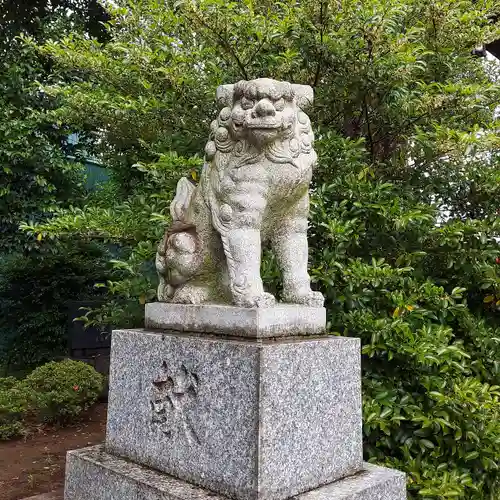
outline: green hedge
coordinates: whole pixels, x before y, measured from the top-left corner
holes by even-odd
[[[68,424],[96,402],[103,388],[104,378],[92,367],[82,362],[70,360],[66,360],[59,362],[50,362],[36,369],[24,379],[19,380],[12,377],[0,378],[0,440],[6,440],[28,433],[30,424],[44,422],[62,424]]]

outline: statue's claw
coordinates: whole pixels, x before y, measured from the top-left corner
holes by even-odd
[[[254,295],[244,295],[237,298],[236,305],[238,306],[248,308],[260,308],[271,307],[276,304],[276,299],[272,294],[265,292],[261,294],[256,296]]]
[[[302,294],[285,294],[284,301],[288,303],[304,305],[311,307],[323,307],[324,303],[324,296],[319,292],[310,290],[306,293]]]
[[[210,295],[210,290],[206,287],[187,284],[180,287],[176,290],[172,300],[172,302],[176,303],[187,304],[199,304],[203,303],[208,302]]]

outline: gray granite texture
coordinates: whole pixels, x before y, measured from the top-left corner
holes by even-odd
[[[221,111],[210,127],[209,139],[205,148],[205,161],[197,187],[186,178],[180,179],[170,209],[172,223],[158,247],[156,265],[159,275],[158,299],[162,302],[197,304],[219,302],[246,307],[267,307],[275,304],[275,297],[264,290],[260,274],[262,246],[268,244],[282,272],[282,298],[284,302],[319,307],[323,306],[324,299],[321,293],[311,289],[308,268],[307,220],[309,213],[309,187],[317,157],[313,147],[314,137],[310,121],[305,111],[313,103],[313,90],[310,86],[261,78],[218,87],[216,96]]]
[[[64,500],[199,500],[218,499],[212,493],[162,473],[113,456],[105,452],[102,446],[93,447],[67,452]]]
[[[214,337],[139,330],[120,330],[113,332],[106,448],[109,453],[124,457],[225,495],[243,500],[264,499],[281,500],[358,472],[362,467],[360,348],[358,339],[335,337],[271,341],[237,340]]]
[[[313,490],[295,497],[295,500],[404,500],[407,498],[406,489],[406,477],[404,473],[394,470],[365,463],[361,472],[352,476],[343,479]]]
[[[89,448],[69,452],[67,456],[65,493],[64,500],[227,500],[227,498],[159,472],[110,455],[100,445]],[[300,495],[294,500],[406,500],[405,477],[402,473],[364,463],[363,470],[354,476],[327,485]]]
[[[241,337],[256,338],[315,335],[324,333],[326,325],[326,310],[322,307],[313,307],[282,304],[265,308],[246,308],[227,305],[206,304],[202,305],[180,304],[156,302],[147,304],[145,310],[145,324],[146,328],[203,333],[210,333]]]

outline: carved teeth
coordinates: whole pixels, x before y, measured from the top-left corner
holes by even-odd
[[[255,123],[247,122],[247,127],[253,129],[275,129],[280,128],[282,124],[280,123],[270,123],[270,124],[259,122]]]

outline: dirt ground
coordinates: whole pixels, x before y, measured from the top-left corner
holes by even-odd
[[[0,500],[17,500],[58,489],[64,485],[64,472],[66,451],[100,443],[104,441],[106,418],[106,404],[98,404],[82,418],[81,422],[70,427],[58,429],[40,429],[25,439],[4,442],[0,442]]]

